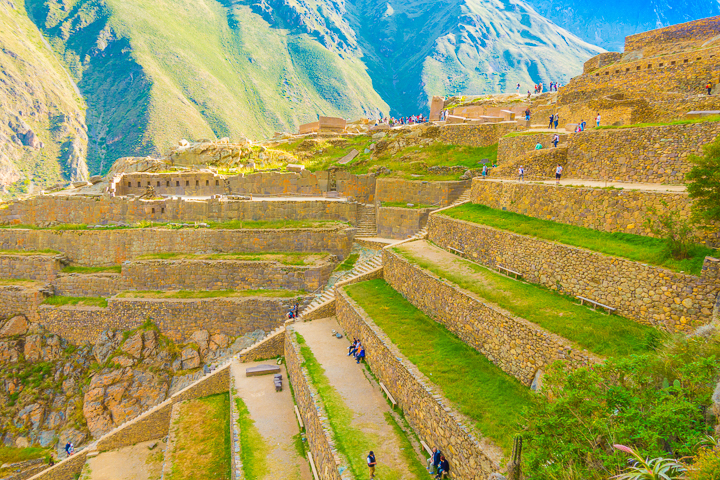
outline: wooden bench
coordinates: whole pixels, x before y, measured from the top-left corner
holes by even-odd
[[[303,429],[304,429],[304,423],[301,415],[297,406],[298,405],[294,405],[294,410],[298,420],[300,428]]]
[[[310,463],[314,479],[315,480],[320,480],[315,464],[313,458],[312,453],[308,451],[308,455],[309,463]]]
[[[381,388],[385,393],[386,394],[388,399],[391,402],[393,410],[397,405],[397,403],[394,398],[382,382],[379,383],[379,384]]]
[[[505,272],[507,276],[514,275],[516,279],[522,277],[523,275],[522,273],[515,271],[503,266],[499,265],[495,266],[500,273]]]
[[[577,297],[580,301],[580,305],[584,305],[585,303],[586,302],[592,305],[593,309],[597,310],[597,307],[600,307],[604,309],[609,313],[615,312],[616,308],[611,307],[595,301],[588,299],[584,297],[579,296]]]
[[[448,247],[448,251],[449,250],[454,253],[460,255],[465,255],[465,252],[462,251],[458,249],[452,247]]]
[[[434,455],[433,454],[432,450],[424,441],[420,440],[420,443],[425,450],[428,454],[430,456]]]

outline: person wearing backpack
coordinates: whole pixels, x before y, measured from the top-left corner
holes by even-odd
[[[375,475],[376,459],[373,451],[370,451],[368,456],[367,457],[367,462],[370,472],[370,479],[373,479]]]
[[[711,95],[712,88],[712,84],[713,83],[709,82],[706,84],[707,94],[710,95]]]

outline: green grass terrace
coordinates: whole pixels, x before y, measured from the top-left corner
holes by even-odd
[[[494,304],[547,330],[563,337],[600,356],[622,356],[645,352],[652,349],[662,333],[653,328],[616,315],[609,315],[576,303],[575,299],[536,285],[510,278],[452,254],[428,242],[420,241],[410,243],[391,249],[410,262]]]
[[[441,212],[445,216],[537,238],[586,249],[631,260],[654,265],[689,274],[700,275],[705,256],[717,256],[719,251],[700,244],[694,245],[690,251],[690,258],[679,260],[674,258],[670,253],[667,241],[663,239],[626,233],[611,233],[532,217],[516,213],[498,210],[484,205],[467,203]]]
[[[519,413],[531,404],[532,392],[518,381],[501,370],[485,357],[414,306],[381,278],[344,287],[350,297],[358,303],[406,357],[425,375],[441,389],[446,398],[452,402],[459,411],[475,422],[475,426],[481,434],[490,438],[508,453],[512,445],[513,433],[518,431]]]

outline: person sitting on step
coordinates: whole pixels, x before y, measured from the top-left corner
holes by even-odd
[[[348,356],[354,355],[358,342],[357,338],[354,338],[353,341],[348,348]]]
[[[431,456],[427,460],[428,467],[428,471],[431,475],[435,473],[439,468],[442,452],[435,447],[433,447]]]
[[[443,479],[448,478],[450,469],[449,467],[449,463],[446,458],[442,454],[440,460],[440,461],[438,469],[438,475],[437,473],[436,479]]]
[[[364,347],[360,346],[359,349],[359,350],[356,356],[356,363],[358,364],[365,359],[365,351]]]

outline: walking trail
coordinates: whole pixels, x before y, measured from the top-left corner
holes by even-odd
[[[603,188],[608,187],[621,188],[625,190],[635,190],[665,192],[675,192],[682,193],[686,191],[686,185],[673,185],[646,183],[609,182],[577,179],[565,179],[560,181],[560,186],[575,186],[598,187]],[[483,181],[494,182],[541,184],[556,185],[556,180],[530,180],[521,182],[517,180],[509,179],[488,179]]]
[[[375,387],[366,377],[362,365],[357,365],[352,357],[347,357],[348,340],[338,339],[332,335],[332,330],[342,331],[335,317],[303,323],[296,323],[294,327],[303,337],[324,370],[329,382],[337,391],[353,414],[352,425],[376,442],[373,447],[379,470],[382,465],[389,466],[395,471],[387,475],[376,474],[377,480],[401,479],[406,480],[418,478],[411,471],[401,451],[402,447],[397,434],[391,425],[386,420],[385,415],[390,409],[379,388]],[[364,452],[363,461],[368,452]]]
[[[281,365],[281,372],[283,376],[283,389],[280,393],[275,391],[273,375],[246,377],[244,369],[263,364],[274,364],[274,361],[243,363],[236,361],[231,366],[238,395],[246,405],[250,416],[268,448],[266,459],[268,470],[263,479],[311,480],[312,476],[306,459],[299,455],[295,447],[295,441],[293,437],[299,433],[299,429],[294,411],[294,405],[288,384],[286,369]]]
[[[80,478],[82,480],[159,480],[162,471],[163,453],[166,445],[160,441],[155,440],[141,443],[128,447],[102,453],[95,457],[87,460]]]

